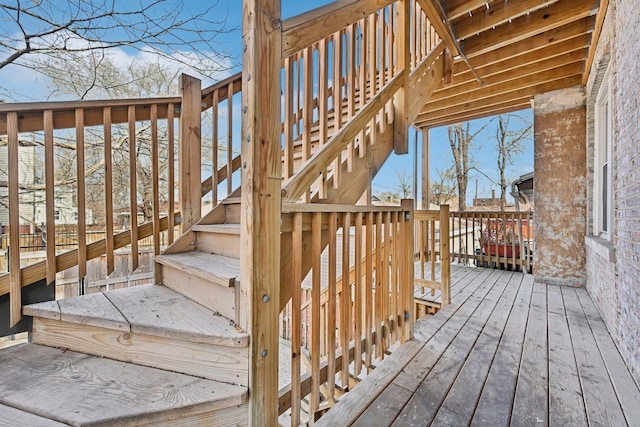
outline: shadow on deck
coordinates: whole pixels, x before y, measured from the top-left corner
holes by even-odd
[[[452,276],[452,304],[415,323],[415,338],[399,348],[320,420],[319,425],[397,425],[401,426],[428,425],[603,425],[613,426],[638,425],[640,418],[640,393],[586,290],[534,283],[534,276],[515,272],[458,266]]]

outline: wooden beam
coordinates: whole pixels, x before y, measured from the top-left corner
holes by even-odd
[[[495,2],[491,4],[481,12],[474,13],[472,16],[467,16],[463,19],[456,21],[455,25],[457,38],[462,40],[479,33],[486,31],[524,15],[532,13],[536,11],[547,7],[560,0],[510,0],[512,1]]]
[[[452,114],[448,116],[435,118],[431,121],[416,123],[415,125],[423,129],[427,129],[440,126],[459,123],[485,117],[517,111],[523,110],[531,107],[531,97],[525,97],[519,99],[499,104],[494,104],[472,110],[465,110],[456,114]]]
[[[512,92],[516,89],[521,90],[549,81],[556,80],[564,76],[571,76],[582,72],[582,62],[578,61],[564,66],[546,70],[531,74],[524,71],[524,75],[511,74],[516,77],[508,79],[498,79],[492,84],[482,88],[470,89],[463,94],[457,91],[449,91],[445,89],[442,91],[434,93],[432,97],[425,107],[426,114],[433,114],[437,111],[458,105],[463,105],[470,102],[476,102],[486,98],[504,93],[507,91]]]
[[[354,23],[393,2],[395,0],[338,0],[327,5],[283,21],[282,42],[282,56],[283,60],[302,49],[311,45],[321,39],[327,38],[334,33]]]
[[[573,2],[560,2],[542,10],[537,11],[529,15],[518,18],[493,30],[484,32],[466,39],[463,48],[466,55],[470,58],[474,56],[481,55],[496,49],[536,35],[546,31],[552,30],[582,19],[593,14],[593,0]]]
[[[445,44],[445,45],[451,52],[454,57],[460,54],[460,50],[457,41],[456,37],[448,22],[448,18],[442,14],[442,10],[440,6],[434,3],[434,0],[417,0],[425,13],[429,21]]]
[[[444,74],[444,56],[441,51],[433,63],[426,60],[431,59],[433,62],[433,58],[428,57],[412,74],[410,78],[409,91],[410,95],[409,114],[409,121],[413,122],[418,114],[432,95],[434,90],[440,85]]]
[[[501,62],[502,60],[514,57],[540,48],[552,46],[563,41],[579,37],[587,37],[593,26],[594,17],[586,17],[572,23],[537,34],[531,37],[515,41],[502,47],[485,52],[481,55],[476,55],[475,52],[467,50],[467,54],[471,63],[478,69],[484,66]],[[466,64],[458,61],[454,66],[454,74],[459,74]]]
[[[315,180],[321,171],[328,166],[345,147],[347,143],[353,139],[385,104],[391,99],[404,83],[404,72],[400,72],[372,99],[336,133],[332,136],[326,144],[320,148],[313,158],[307,161],[296,174],[284,183],[282,192],[284,200],[292,202],[298,200]]]
[[[278,363],[279,343],[278,328],[280,281],[281,160],[281,63],[282,53],[281,12],[280,0],[243,0],[243,98],[242,143],[241,242],[240,253],[242,277],[240,284],[240,326],[251,334],[249,354],[249,425],[278,425]]]
[[[497,86],[496,90],[504,90],[504,85],[514,80],[523,78],[530,76],[532,82],[551,77],[555,74],[566,74],[568,67],[572,70],[577,69],[582,69],[582,65],[586,52],[579,50],[529,64],[525,63],[517,68],[506,67],[507,71],[497,73],[484,77],[485,87]],[[465,102],[474,97],[473,93],[479,89],[473,77],[468,75],[466,80],[459,80],[454,84],[440,89],[434,92],[430,100],[434,102],[446,99],[455,98],[459,102]]]
[[[468,15],[469,11],[483,7],[485,7],[487,0],[450,0],[445,3],[447,16],[451,21],[462,16]]]
[[[595,26],[589,49],[588,55],[583,74],[582,85],[586,85],[591,69],[595,56],[596,50],[600,36],[608,8],[609,0],[601,0],[598,12],[596,16]]]
[[[409,104],[410,97],[408,84],[411,66],[410,49],[410,21],[411,9],[410,0],[404,0],[396,2],[397,20],[396,45],[397,47],[396,66],[402,68],[403,72],[403,83],[397,92],[394,98],[394,149],[397,154],[404,154],[408,153]]]
[[[506,48],[499,49],[495,52],[505,54],[500,60],[493,62],[482,63],[482,66],[477,68],[478,72],[482,74],[485,78],[492,75],[509,71],[514,69],[543,61],[563,55],[572,54],[576,51],[581,51],[586,57],[586,49],[589,44],[589,37],[586,33],[579,36],[535,50],[528,51]],[[453,79],[455,84],[473,79],[463,63],[458,67],[454,66],[454,75]],[[514,50],[518,52],[513,56]],[[473,58],[480,59],[485,56]],[[510,52],[512,56],[506,56]]]
[[[492,96],[485,96],[482,90],[476,94],[481,98],[477,100],[464,103],[453,102],[446,107],[431,112],[429,104],[424,109],[429,113],[423,113],[418,116],[415,125],[421,127],[427,126],[432,127],[439,125],[444,122],[451,123],[450,116],[468,111],[509,102],[518,99],[530,98],[537,94],[543,93],[573,86],[580,84],[581,72],[573,75],[559,75],[553,80],[529,86],[528,83],[525,87],[511,86],[509,91],[499,91]],[[477,117],[481,117],[490,114],[484,114]]]

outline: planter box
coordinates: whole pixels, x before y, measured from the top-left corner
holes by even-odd
[[[486,255],[513,258],[513,257],[518,258],[520,257],[520,243],[516,242],[512,244],[498,243],[483,243],[483,250]]]

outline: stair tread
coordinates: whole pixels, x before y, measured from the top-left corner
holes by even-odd
[[[198,251],[192,251],[181,253],[160,255],[156,257],[156,262],[182,270],[223,286],[234,287],[236,282],[240,277],[240,261],[239,259]]]
[[[193,231],[200,232],[204,232],[224,234],[240,234],[240,224],[234,223],[226,223],[222,224],[197,224],[192,227]]]
[[[3,380],[0,384],[0,403],[37,416],[73,425],[87,425],[96,423],[132,425],[176,418],[242,405],[247,399],[247,389],[243,387],[118,361],[32,344],[23,344],[0,351],[0,364],[3,368]]]
[[[51,427],[62,427],[67,425],[65,424],[59,423],[15,408],[0,404],[0,426],[28,426]]]
[[[232,321],[164,286],[149,284],[56,301],[60,320],[74,323],[78,323],[163,337],[235,347],[244,347],[248,345],[249,335],[236,327]],[[57,307],[48,303],[40,303],[24,307],[24,314],[56,319],[54,315],[41,315],[47,311],[54,312]]]

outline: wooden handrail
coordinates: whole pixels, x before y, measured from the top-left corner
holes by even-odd
[[[26,266],[21,269],[21,286],[24,287],[36,282],[46,277],[46,261],[45,260]],[[56,272],[60,272],[77,265],[78,253],[77,248],[55,256],[56,258]],[[88,261],[106,254],[106,239],[103,239],[90,243],[86,247],[86,255]],[[121,232],[114,235],[114,249],[118,249],[127,246],[131,243],[131,234],[129,230]],[[138,226],[138,239],[141,240],[152,236],[154,232],[153,227],[153,223],[149,222]],[[9,273],[0,274],[0,296],[9,293]],[[164,231],[168,229],[168,218],[164,217],[160,219],[160,230]],[[180,223],[180,214],[176,213],[174,217],[176,226]]]
[[[286,59],[295,53],[316,42],[329,36],[335,32],[355,23],[374,12],[394,2],[396,0],[366,0],[362,1],[350,0],[340,0],[288,19],[283,22],[283,39],[282,60]]]

